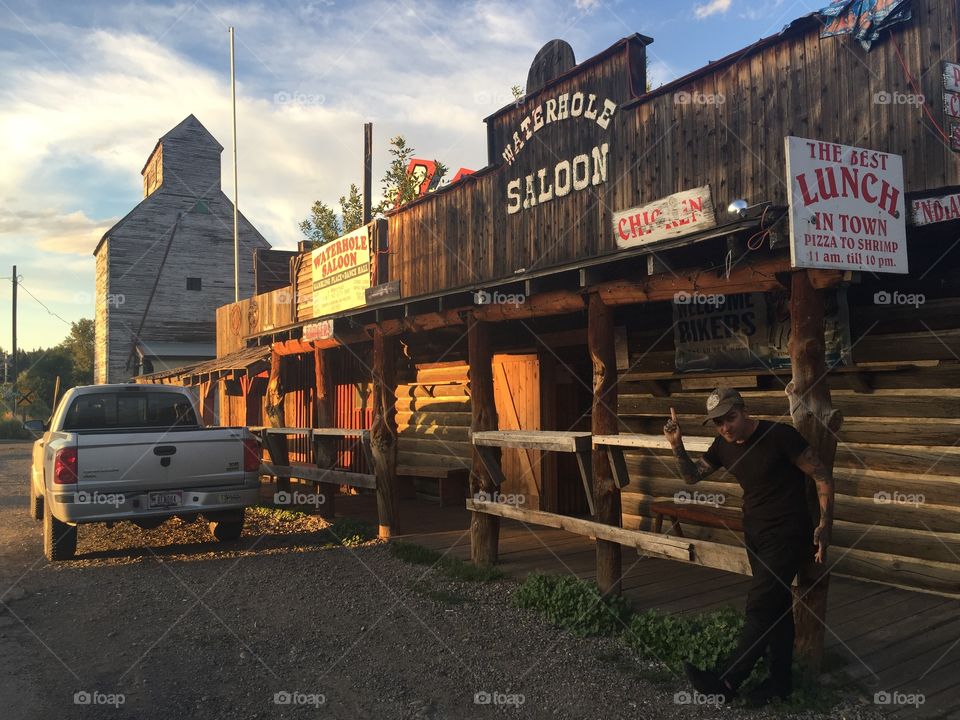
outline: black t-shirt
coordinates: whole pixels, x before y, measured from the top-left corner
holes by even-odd
[[[714,467],[724,467],[735,477],[743,489],[743,513],[745,530],[759,531],[791,520],[798,521],[804,525],[812,523],[807,506],[805,474],[794,464],[795,460],[809,445],[799,432],[789,425],[758,419],[758,426],[743,444],[731,443],[718,436],[703,457]]]

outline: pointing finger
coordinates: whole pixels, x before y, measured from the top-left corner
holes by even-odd
[[[674,406],[670,408],[671,418],[674,422],[678,422],[677,417]]]

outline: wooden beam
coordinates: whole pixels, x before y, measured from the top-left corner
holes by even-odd
[[[482,502],[471,498],[466,501],[466,509],[479,513],[516,520],[525,523],[557,528],[573,533],[637,549],[641,554],[681,561],[749,576],[752,575],[746,551],[741,545],[731,545],[692,538],[676,538],[646,531],[626,529],[589,520],[522,508],[494,502]]]
[[[473,444],[478,446],[508,448],[533,449],[561,452],[575,452],[589,449],[591,445],[591,432],[564,431],[504,430],[475,432],[470,436]]]
[[[475,434],[487,431],[494,431],[499,427],[494,397],[492,355],[489,325],[470,317],[468,328],[469,377],[471,390],[471,433]],[[475,511],[471,516],[471,559],[476,565],[490,566],[497,563],[500,522],[497,516]],[[482,492],[487,493],[492,497],[497,488],[493,477],[480,454],[478,446],[474,445],[472,451],[472,469],[470,479],[470,493],[473,497]],[[500,451],[492,446],[489,451],[498,468],[500,461]]]
[[[593,288],[607,305],[617,305],[671,300],[677,292],[721,293],[726,294],[780,290],[782,286],[775,274],[790,270],[788,259],[769,259],[753,263],[741,263],[733,268],[728,279],[724,274],[694,269],[682,269],[669,273],[661,274],[639,281],[620,280],[603,283]],[[839,271],[824,271],[817,275],[817,282],[824,287],[834,285],[842,281],[843,273]]]
[[[494,304],[478,306],[472,311],[475,319],[488,322],[521,319],[534,317],[564,314],[582,311],[585,306],[584,298],[576,292],[568,291],[555,291],[524,298],[523,302]]]
[[[791,335],[789,342],[793,378],[786,388],[793,423],[831,472],[836,455],[837,441],[836,433],[842,424],[842,416],[833,407],[826,377],[823,291],[815,288],[807,271],[801,270],[792,275],[790,303]],[[829,580],[828,564],[811,561],[801,568],[795,593],[796,649],[814,674],[818,674],[822,663]],[[815,483],[807,477],[808,504],[814,526],[820,522],[820,510]]]
[[[588,320],[588,345],[593,367],[593,395],[591,417],[591,432],[596,435],[613,435],[618,433],[617,404],[617,372],[613,312],[595,292],[589,295]],[[622,519],[619,487],[614,479],[607,453],[599,448],[592,451],[592,487],[596,510],[595,515],[597,522],[619,527]],[[621,544],[597,538],[596,549],[597,569],[596,578],[598,587],[602,593],[621,594],[622,588]]]
[[[371,431],[371,451],[377,483],[376,489],[379,520],[379,536],[385,540],[400,533],[399,502],[399,488],[396,475],[397,455],[396,391],[395,364],[398,349],[396,338],[386,336],[378,329],[374,329],[373,336],[373,416]]]
[[[325,488],[329,485],[336,487],[340,485],[347,485],[360,488],[375,489],[377,485],[376,476],[372,474],[351,472],[343,470],[319,468],[310,464],[296,463],[289,465],[276,465],[264,462],[261,466],[261,473],[282,478],[296,478],[310,481],[319,484],[322,492],[326,492]],[[324,504],[329,501],[329,497]]]
[[[334,351],[314,349],[316,429],[330,428],[335,424],[333,368]],[[337,441],[335,437],[318,432],[314,432],[313,437],[314,462],[319,470],[330,470],[337,465]],[[325,500],[318,509],[320,516],[328,520],[333,520],[335,515],[336,496],[338,492],[338,484],[326,482],[321,484],[320,488]]]
[[[269,427],[285,427],[284,396],[285,392],[282,379],[282,358],[280,353],[272,349],[269,380],[267,386],[265,410]],[[265,433],[263,438],[270,455],[271,463],[280,466],[289,465],[289,460],[287,439],[284,435]],[[290,486],[289,478],[277,478],[277,491],[290,491]]]

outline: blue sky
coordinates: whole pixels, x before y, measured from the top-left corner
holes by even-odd
[[[442,159],[450,168],[484,166],[486,141],[482,118],[510,101],[510,85],[522,85],[536,50],[556,36],[569,42],[581,61],[634,31],[652,36],[650,77],[655,87],[775,32],[791,20],[826,5],[827,1],[679,0],[648,2],[593,0],[498,2],[387,1],[346,3],[321,0],[228,3],[205,0],[170,2],[42,2],[0,1],[0,278],[16,263],[24,287],[42,301],[56,317],[23,292],[19,304],[20,347],[54,346],[67,334],[67,322],[93,316],[93,250],[101,234],[142,199],[140,170],[158,138],[193,112],[226,148],[222,158],[223,190],[232,197],[228,25],[236,26],[240,208],[276,248],[294,248],[298,223],[317,197],[333,205],[351,182],[360,183],[363,121],[374,122],[374,187],[387,164],[387,139],[402,133],[421,156]],[[0,280],[0,348],[10,349],[10,282]]]

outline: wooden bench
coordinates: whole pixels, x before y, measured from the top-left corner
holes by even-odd
[[[681,520],[694,522],[711,527],[729,529],[742,532],[742,513],[728,508],[715,507],[708,505],[680,503],[673,501],[660,501],[650,503],[649,508],[655,519],[655,532],[662,532],[664,516],[671,519],[671,528],[677,537],[684,537],[681,525]]]
[[[397,476],[401,479],[401,491],[408,497],[415,494],[411,482],[405,489],[403,479],[407,478],[411,479],[416,477],[433,479],[437,479],[440,507],[455,506],[461,506],[469,495],[469,477],[470,469],[464,466],[454,466],[402,465],[398,464],[396,471]]]

